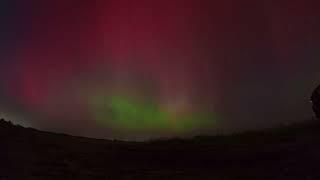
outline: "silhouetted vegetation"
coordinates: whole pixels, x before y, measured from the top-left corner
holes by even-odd
[[[311,102],[312,100],[313,105],[312,107],[315,114],[318,119],[320,119],[320,86],[318,86],[313,92],[311,98]]]

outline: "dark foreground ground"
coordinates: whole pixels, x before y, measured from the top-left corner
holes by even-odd
[[[281,128],[258,132],[249,132],[230,136],[198,137],[187,140],[171,140],[140,143],[89,139],[45,132],[14,126],[4,121],[0,121],[0,180],[15,179],[31,180],[60,179],[95,179],[118,180],[177,180],[181,179],[188,180],[201,180],[206,179],[210,180],[247,179],[261,180],[266,179],[279,179],[320,180],[320,122],[312,121]]]

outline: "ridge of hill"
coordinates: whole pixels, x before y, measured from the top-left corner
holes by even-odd
[[[199,136],[189,139],[178,139],[156,140],[145,142],[135,142],[94,139],[40,131],[35,129],[18,126],[0,119],[0,180],[13,179],[105,179],[117,180],[136,179],[142,180],[147,179],[155,180],[159,179],[172,179],[176,180],[183,179],[219,179],[309,179],[320,179],[320,170],[319,166],[320,158],[320,121],[310,121],[268,130],[247,132],[230,135],[216,136]]]

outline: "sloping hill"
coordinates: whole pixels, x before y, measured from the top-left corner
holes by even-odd
[[[199,180],[206,179],[294,179],[320,179],[320,125],[318,121],[313,121],[297,124],[291,126],[257,132],[250,132],[232,135],[207,137],[201,136],[186,140],[177,139],[165,140],[158,140],[147,142],[133,142],[101,140],[44,132],[12,125],[1,119],[0,124],[0,179],[104,179],[117,180],[138,179],[164,180],[191,179]]]

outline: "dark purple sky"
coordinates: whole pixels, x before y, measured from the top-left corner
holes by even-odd
[[[308,119],[312,114],[308,99],[313,89],[320,81],[320,3],[315,0],[280,0],[276,1],[236,0],[215,1],[211,0],[96,0],[57,0],[53,1],[31,0],[27,2],[16,0],[5,0],[0,2],[1,39],[0,84],[0,105],[2,115],[15,122],[43,129],[93,137],[120,138],[152,137],[177,135],[214,134],[221,131],[236,131],[245,129],[266,127]],[[126,97],[121,100],[121,110],[124,102],[133,105],[138,118],[148,117],[145,102],[152,102],[157,108],[155,115],[165,114],[171,122],[154,131],[148,125],[142,126],[143,122],[130,122],[130,112],[125,119],[113,119],[100,111],[107,112],[107,107],[99,111],[99,117],[108,123],[101,124],[97,122],[96,98],[100,99],[99,106],[111,106],[113,100],[120,104],[120,99],[114,100],[114,95]],[[200,111],[211,115],[213,123],[209,125],[193,118],[191,125],[186,125],[184,117],[194,117]],[[137,99],[129,103],[128,96]],[[141,128],[132,129],[133,124]],[[120,110],[122,115],[129,111]],[[167,118],[157,118],[161,121]]]

